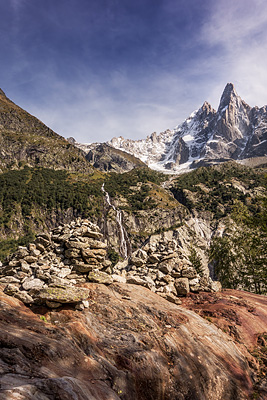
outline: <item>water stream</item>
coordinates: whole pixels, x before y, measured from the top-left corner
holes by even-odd
[[[125,259],[127,259],[129,255],[127,243],[127,241],[129,242],[127,233],[123,225],[123,216],[122,211],[116,208],[111,202],[109,194],[105,189],[104,184],[104,182],[101,188],[101,189],[105,196],[106,201],[109,206],[116,212],[116,220],[119,227],[120,251],[121,256]]]

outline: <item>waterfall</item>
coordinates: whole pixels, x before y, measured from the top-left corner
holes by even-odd
[[[104,182],[101,188],[101,189],[105,196],[106,201],[109,206],[116,212],[116,221],[119,227],[120,248],[120,253],[124,259],[127,259],[129,254],[128,253],[127,239],[129,242],[127,233],[123,225],[123,218],[122,211],[116,208],[111,202],[109,194],[105,189],[104,184]]]

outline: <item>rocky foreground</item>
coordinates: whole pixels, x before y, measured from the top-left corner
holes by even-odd
[[[238,292],[206,293],[204,297],[200,293],[184,300],[185,306],[178,306],[169,302],[147,289],[140,286],[116,283],[109,286],[91,283],[82,285],[89,291],[89,308],[80,312],[69,306],[63,306],[53,311],[43,306],[28,308],[18,300],[1,292],[1,325],[0,400],[27,399],[43,400],[48,399],[102,400],[213,399],[248,399],[261,391],[261,397],[253,397],[264,399],[266,394],[262,380],[255,393],[253,385],[256,381],[257,358],[251,356],[247,349],[255,348],[258,335],[266,330],[267,314],[267,301],[264,297]],[[226,334],[212,323],[186,307],[201,309],[202,303],[204,315],[206,309],[211,307],[213,314],[216,307],[216,322],[230,325],[239,332],[239,340]],[[232,313],[225,309],[232,309]]]
[[[210,400],[267,399],[266,375],[267,371],[266,347],[267,339],[267,297],[239,291],[219,291],[219,284],[211,281],[206,271],[196,271],[179,252],[179,244],[173,239],[163,235],[149,241],[126,261],[113,267],[107,256],[107,246],[98,227],[87,220],[77,220],[70,224],[59,227],[52,232],[39,235],[35,241],[26,247],[20,247],[0,268],[0,400],[88,400],[175,400]]]

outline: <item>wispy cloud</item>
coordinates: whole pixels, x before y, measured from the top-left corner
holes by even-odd
[[[200,40],[208,46],[213,54],[209,58],[210,69],[216,71],[217,77],[211,96],[212,99],[218,95],[218,91],[221,87],[223,82],[230,81],[236,84],[238,90],[244,99],[251,105],[262,105],[267,103],[267,96],[266,92],[267,78],[266,68],[267,62],[267,3],[263,0],[234,0],[225,0],[212,3],[211,13],[204,25],[201,33]]]

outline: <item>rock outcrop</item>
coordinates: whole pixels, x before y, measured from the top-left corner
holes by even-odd
[[[215,291],[220,290],[219,282],[212,281],[207,270],[197,271],[180,250],[172,232],[165,234],[152,236],[142,248],[134,252],[129,259],[118,263],[112,269],[112,263],[107,256],[107,245],[103,240],[103,236],[98,226],[87,220],[78,219],[78,220],[54,229],[51,234],[45,233],[39,234],[34,243],[30,243],[27,247],[20,247],[0,268],[0,283],[4,285],[4,291],[27,304],[45,304],[51,308],[57,308],[64,304],[69,303],[75,305],[78,310],[85,307],[88,294],[85,290],[79,287],[82,283],[93,282],[108,285],[114,282],[131,283],[146,287],[172,302],[180,304],[179,297],[186,295],[190,292],[207,291]]]
[[[70,309],[66,306],[59,310],[50,310],[44,307],[35,307],[33,312],[19,301],[0,292],[1,311],[0,328],[1,349],[0,400],[46,400],[50,399],[71,400],[171,400],[175,399],[214,400],[246,400],[259,393],[253,391],[253,383],[245,351],[238,348],[238,344],[213,324],[191,311],[166,301],[147,289],[140,286],[125,284],[100,285],[87,282],[84,286],[89,292],[89,307],[78,313]],[[266,304],[255,303],[255,314],[253,321],[259,321],[266,313]],[[250,326],[253,332],[261,332],[259,324]],[[223,313],[225,300],[222,293],[221,307]],[[209,293],[210,298],[216,301],[217,295]],[[252,314],[247,311],[247,319]],[[234,292],[236,298],[239,292]]]

